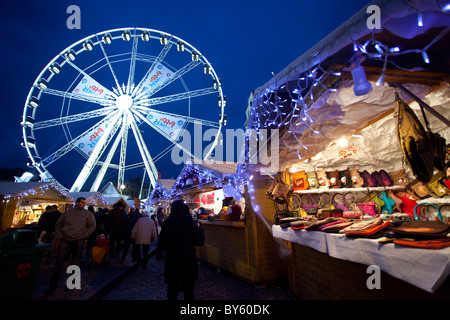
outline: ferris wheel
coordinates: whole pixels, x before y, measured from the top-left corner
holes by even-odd
[[[28,165],[36,168],[43,181],[59,180],[59,176],[71,180],[70,192],[97,191],[105,181],[116,181],[119,187],[123,185],[126,173],[136,169],[147,174],[153,188],[158,178],[158,164],[170,161],[172,154],[181,154],[190,159],[211,159],[215,147],[221,143],[221,130],[226,124],[225,101],[220,80],[209,61],[189,43],[175,36],[161,31],[144,28],[119,28],[98,33],[78,41],[62,51],[48,63],[36,79],[26,99],[22,120],[23,144],[28,154]],[[193,152],[192,144],[187,140],[198,127],[209,137],[209,144],[198,153]]]

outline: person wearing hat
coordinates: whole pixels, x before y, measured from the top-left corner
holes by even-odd
[[[136,248],[136,252],[138,260],[138,263],[142,264],[143,268],[146,268],[149,256],[149,249],[150,243],[154,241],[157,237],[156,228],[154,221],[149,217],[149,211],[144,211],[141,218],[137,220],[133,228],[131,233],[131,237],[134,241]]]

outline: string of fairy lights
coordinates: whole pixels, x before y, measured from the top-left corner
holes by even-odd
[[[292,134],[298,144],[297,149],[298,158],[302,160],[301,150],[308,148],[301,141],[301,135],[305,126],[315,134],[321,134],[318,130],[313,128],[315,119],[310,116],[308,111],[313,103],[323,104],[331,92],[337,91],[336,87],[329,83],[332,76],[336,78],[341,75],[341,70],[325,70],[322,65],[323,60],[314,67],[298,75],[295,87],[292,81],[286,81],[280,84],[275,83],[274,89],[266,88],[264,92],[255,97],[252,102],[249,125],[256,130],[258,138],[262,137],[260,133],[264,129],[279,129],[285,126],[289,126],[288,132]],[[373,32],[371,38],[363,43],[353,41],[354,54],[350,60],[358,62],[364,59],[382,61],[381,73],[375,84],[377,86],[384,86],[387,67],[391,65],[395,68],[408,71],[415,71],[420,70],[420,66],[409,68],[402,67],[392,59],[401,55],[416,54],[421,56],[425,64],[429,64],[430,60],[427,51],[440,39],[450,32],[450,27],[446,27],[425,46],[421,48],[402,50],[397,46],[390,47],[381,41],[376,39],[376,33]],[[423,26],[421,15],[418,16],[418,25]],[[282,96],[279,92],[288,93],[288,98]],[[285,108],[287,103],[290,108]],[[301,126],[301,131],[296,129]]]
[[[65,189],[58,184],[54,182],[49,182],[40,186],[36,186],[32,188],[15,193],[7,193],[0,195],[2,203],[7,203],[11,201],[20,201],[20,200],[32,197],[38,197],[43,195],[49,190],[57,190],[63,197],[69,201],[75,200],[70,196]]]

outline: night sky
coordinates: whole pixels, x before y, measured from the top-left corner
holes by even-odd
[[[46,65],[61,51],[80,39],[99,32],[115,28],[138,27],[160,30],[174,35],[190,43],[207,58],[220,78],[226,99],[227,129],[244,128],[246,117],[245,112],[249,95],[253,90],[267,82],[272,76],[280,71],[365,6],[369,1],[359,0],[338,1],[334,0],[311,1],[301,0],[255,0],[225,1],[221,0],[195,1],[166,0],[161,1],[2,1],[0,5],[0,26],[1,40],[0,60],[2,75],[0,90],[2,112],[0,130],[2,150],[0,154],[0,168],[26,167],[27,157],[25,150],[20,144],[22,139],[21,121],[26,98],[35,79]],[[70,15],[66,11],[69,5],[78,5],[81,11],[81,29],[68,29],[66,23]],[[164,164],[157,164],[164,178],[176,178],[180,171],[164,168]],[[58,173],[55,177],[67,185],[74,181]],[[63,161],[57,164],[66,167]]]

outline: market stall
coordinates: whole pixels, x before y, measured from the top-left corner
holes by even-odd
[[[169,192],[175,183],[175,179],[157,179],[155,187],[151,191],[150,195],[145,202],[145,208],[151,208],[150,211],[156,212],[159,208],[163,208],[165,212],[167,212],[171,202]]]
[[[0,233],[2,234],[13,228],[22,228],[37,223],[41,215],[45,210],[46,206],[51,205],[57,205],[59,211],[64,212],[67,206],[72,204],[75,201],[65,189],[55,182],[25,182],[21,183],[7,182],[0,182],[0,192],[1,216]]]
[[[301,299],[354,299],[449,298],[450,251],[446,245],[439,249],[410,247],[418,241],[403,242],[385,237],[394,227],[408,220],[435,220],[446,225],[449,220],[450,191],[445,184],[449,176],[445,143],[450,142],[450,91],[448,85],[450,66],[447,58],[450,36],[450,20],[447,13],[430,3],[417,2],[414,7],[401,1],[373,1],[373,5],[382,11],[380,27],[370,29],[367,20],[374,21],[367,12],[367,6],[270,80],[251,94],[246,128],[256,131],[273,130],[263,146],[278,154],[277,163],[265,164],[254,161],[260,150],[247,147],[241,172],[241,181],[250,176],[257,180],[247,184],[254,190],[266,189],[265,199],[250,190],[249,197],[255,197],[252,206],[260,218],[268,223],[274,237],[284,242],[278,246],[290,254],[290,287]],[[412,110],[423,129],[413,133],[423,137],[429,131],[445,139],[441,155],[415,142],[426,141],[429,146],[430,136],[405,143],[414,134],[404,128],[411,121],[403,110]],[[381,289],[371,291],[367,284],[367,269],[372,264],[382,271]],[[342,232],[345,227],[357,226],[357,222],[374,223],[374,234],[360,233]],[[431,160],[419,161],[419,148],[423,154],[432,153]],[[315,224],[329,222],[327,231]],[[449,240],[443,235],[443,243]]]
[[[260,224],[252,212],[247,212],[247,199],[242,198],[242,193],[234,182],[237,165],[233,163],[226,163],[188,162],[180,174],[170,192],[173,198],[182,197],[193,210],[193,214],[202,221],[205,232],[205,246],[196,247],[197,255],[201,261],[256,285],[262,285],[274,281],[282,275],[286,275],[287,269],[287,264],[278,257],[270,232]]]

